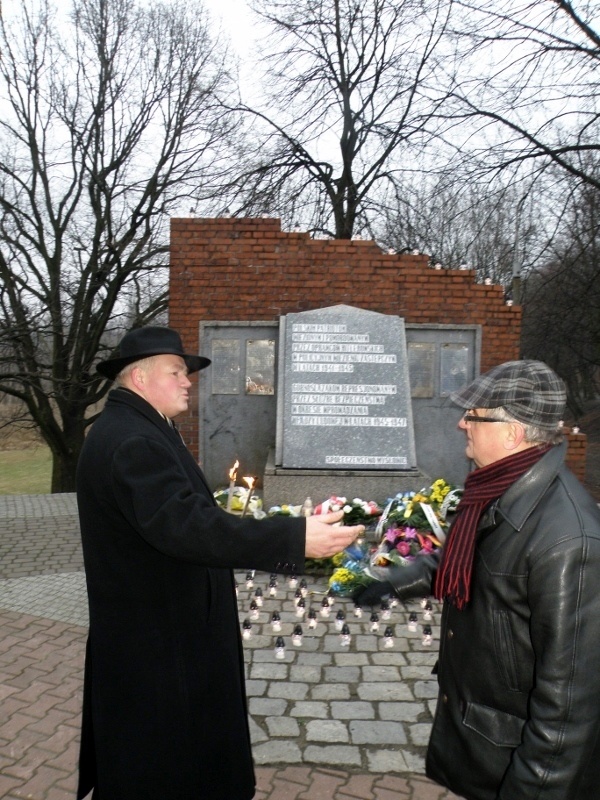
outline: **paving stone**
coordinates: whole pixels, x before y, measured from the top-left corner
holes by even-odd
[[[407,771],[407,764],[404,754],[402,750],[379,749],[367,751],[367,758],[370,772],[397,772],[402,773]]]
[[[360,766],[362,762],[360,749],[356,747],[339,745],[323,746],[308,745],[304,751],[304,762],[320,764],[331,764],[351,766]]]
[[[251,716],[250,716],[248,720],[250,733],[250,737],[253,744],[261,742],[267,741],[269,738],[262,728],[257,724]]]
[[[437,682],[435,681],[422,681],[424,680],[414,682],[414,694],[416,698],[430,698],[437,697],[439,692]]]
[[[397,640],[396,646],[392,651],[386,650],[371,654],[369,660],[371,664],[384,666],[391,665],[401,668],[405,666],[407,662],[406,657],[406,653],[402,648]]]
[[[262,743],[253,748],[253,757],[256,764],[273,764],[282,763],[289,764],[302,762],[303,758],[301,749],[297,743],[292,741],[281,739],[272,739],[268,742]]]
[[[287,701],[283,699],[274,699],[261,697],[259,698],[249,698],[249,711],[251,715],[259,717],[264,716],[273,716],[282,715],[286,712],[287,706]]]
[[[326,666],[330,665],[332,662],[332,655],[325,653],[308,653],[303,651],[297,654],[296,663],[299,665]]]
[[[423,703],[398,702],[381,702],[377,704],[378,710],[379,718],[383,720],[414,722],[424,713],[426,707]]]
[[[292,665],[290,669],[290,681],[303,681],[313,683],[317,683],[321,681],[322,677],[322,669],[320,666],[312,665]]]
[[[324,678],[327,683],[357,683],[360,679],[360,668],[355,666],[348,666],[344,667],[326,667],[324,670]]]
[[[371,701],[382,701],[387,700],[391,701],[414,700],[414,697],[409,686],[401,682],[394,683],[378,682],[373,683],[363,683],[358,685],[357,690],[357,694],[360,699]]]
[[[413,744],[426,747],[429,741],[432,726],[431,723],[416,723],[408,726],[410,740]]]
[[[275,681],[287,680],[289,672],[287,664],[275,663],[272,661],[269,663],[263,663],[261,664],[253,663],[250,670],[250,677],[253,679],[263,679]]]
[[[271,737],[285,737],[297,739],[300,735],[300,729],[297,720],[286,717],[266,717],[265,723]]]
[[[313,701],[302,701],[294,703],[290,711],[290,715],[294,717],[305,718],[312,718],[325,719],[329,718],[330,714],[329,704],[325,702]]]
[[[282,698],[294,700],[302,700],[306,698],[309,688],[308,684],[304,683],[274,682],[269,686],[268,695],[271,698]]]
[[[379,744],[384,745],[389,744],[393,745],[395,744],[402,745],[407,743],[407,738],[403,723],[376,720],[372,721],[351,720],[349,724],[349,729],[351,740],[353,744]]]
[[[363,666],[369,664],[369,657],[366,653],[354,652],[342,652],[334,654],[334,661],[336,665],[341,667],[348,666]]]
[[[339,742],[349,742],[349,736],[348,726],[338,720],[312,720],[306,723],[306,741]]]
[[[356,719],[375,719],[375,711],[372,703],[361,701],[351,700],[353,701],[333,701],[331,704],[331,714],[333,719],[349,720]]]
[[[315,700],[340,700],[349,699],[351,695],[350,687],[346,684],[336,684],[338,685],[320,684],[322,685],[314,686],[311,690],[311,698]]]
[[[384,681],[391,681],[400,680],[400,672],[398,667],[394,666],[365,666],[362,670],[362,678],[365,682]]]
[[[248,697],[255,696],[264,696],[265,693],[269,684],[266,680],[258,680],[246,679],[246,692]]]

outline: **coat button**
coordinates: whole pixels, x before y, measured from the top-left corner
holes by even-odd
[[[443,694],[442,697],[442,702],[445,704],[449,703],[448,702],[448,696],[445,694]]]
[[[454,635],[454,633],[452,629],[449,629],[447,633],[447,637],[448,639],[452,639]]]

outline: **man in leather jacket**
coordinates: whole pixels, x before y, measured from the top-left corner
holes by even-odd
[[[390,571],[389,581],[373,583],[355,599],[366,606],[393,592],[402,599],[434,593],[443,603],[438,670],[439,698],[426,758],[426,775],[468,800],[596,800],[600,795],[600,513],[596,504],[564,464],[566,448],[561,429],[566,396],[562,380],[541,361],[514,361],[499,365],[451,397],[466,412],[459,424],[466,437],[466,453],[477,466],[465,481],[465,491],[442,551]]]

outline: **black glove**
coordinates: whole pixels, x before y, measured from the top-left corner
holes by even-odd
[[[395,591],[393,585],[388,581],[376,581],[366,586],[359,589],[354,593],[353,598],[355,604],[363,606],[373,606],[381,603],[381,601],[395,595]]]

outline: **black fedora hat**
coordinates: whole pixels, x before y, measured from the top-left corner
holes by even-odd
[[[166,327],[148,326],[129,331],[120,342],[117,356],[107,360],[99,362],[96,367],[98,372],[105,377],[114,380],[121,370],[129,364],[142,359],[161,354],[177,355],[183,358],[190,373],[200,370],[208,366],[211,362],[208,358],[185,353],[180,335],[174,330]]]

